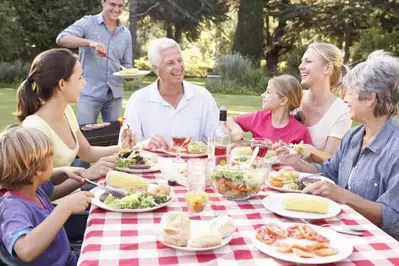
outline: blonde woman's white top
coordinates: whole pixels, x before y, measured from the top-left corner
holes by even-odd
[[[320,150],[324,150],[325,148],[328,137],[334,137],[340,139],[344,138],[343,137],[351,127],[352,123],[349,113],[349,109],[346,103],[342,99],[337,97],[336,99],[318,123],[312,126],[308,127],[312,140],[313,146]]]

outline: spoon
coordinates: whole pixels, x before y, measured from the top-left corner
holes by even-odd
[[[123,191],[112,188],[109,187],[104,185],[100,185],[95,182],[92,181],[88,179],[85,179],[86,182],[91,184],[102,189],[106,192],[117,198],[122,198],[126,196],[128,194],[124,192]]]
[[[257,156],[259,151],[259,146],[256,146],[251,157],[249,162],[248,167],[249,169],[252,165],[252,164]]]

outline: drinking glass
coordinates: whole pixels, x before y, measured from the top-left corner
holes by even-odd
[[[208,195],[205,191],[206,184],[207,160],[203,159],[192,159],[187,161],[187,176],[188,184],[186,196],[186,202],[190,213],[199,215],[203,213],[208,201]]]
[[[176,149],[177,155],[173,160],[175,162],[179,163],[183,163],[184,161],[181,157],[181,153],[183,148],[188,146],[187,145],[191,142],[191,137],[185,136],[186,135],[181,132],[185,132],[184,125],[183,128],[182,128],[176,125],[173,125],[172,132],[172,137],[173,147]]]
[[[257,157],[263,158],[265,157],[267,153],[269,148],[271,147],[271,143],[273,143],[269,140],[264,138],[255,138],[251,139],[251,147],[252,153],[256,147],[259,147],[259,151],[257,155]]]

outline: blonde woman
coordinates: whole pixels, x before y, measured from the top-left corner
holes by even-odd
[[[308,128],[311,136],[313,145],[305,145],[305,153],[312,159],[317,162],[323,162],[332,156],[340,144],[342,138],[351,127],[352,122],[350,118],[347,104],[341,99],[345,93],[344,87],[341,85],[343,77],[347,72],[347,68],[344,64],[342,51],[334,45],[327,43],[312,43],[304,54],[299,68],[301,76],[301,84],[309,88],[308,92],[304,94],[301,104],[301,109],[306,119],[304,123]]]
[[[242,115],[235,117],[229,117],[227,121],[227,126],[231,132],[231,135],[234,140],[239,140],[243,138],[245,130],[251,132],[254,138],[265,138],[274,142],[282,141],[285,143],[292,143],[297,144],[301,142],[311,144],[311,138],[307,127],[301,123],[304,119],[300,112],[297,112],[297,116],[292,115],[291,112],[295,111],[300,105],[302,97],[302,89],[300,84],[297,79],[289,75],[280,75],[269,80],[266,92],[261,95],[262,99],[262,106],[263,110],[252,113]]]

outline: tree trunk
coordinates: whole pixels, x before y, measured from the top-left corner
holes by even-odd
[[[174,39],[172,38],[174,38],[173,29],[172,25],[167,22],[164,22],[169,24],[166,25],[167,37],[168,38]]]
[[[344,62],[346,65],[349,61],[350,57],[350,48],[352,44],[352,35],[351,28],[349,27],[347,27],[345,32],[345,36],[344,53]]]
[[[139,46],[137,42],[137,4],[136,0],[130,0],[129,13],[129,29],[131,33],[132,39],[132,47],[133,63],[133,67],[134,65],[134,60],[138,58],[139,58]]]
[[[174,39],[177,43],[181,44],[182,38],[182,31],[181,27],[180,27],[176,25],[175,26]]]
[[[272,48],[271,50],[266,53],[266,67],[268,71],[272,73],[276,73],[277,71],[277,67],[279,60],[279,50],[277,49]]]
[[[264,42],[264,18],[263,14],[264,8],[264,0],[240,0],[240,3],[238,13],[238,21],[234,37],[233,47],[233,51],[239,53],[244,56],[250,59],[255,66],[258,67],[263,56]]]

